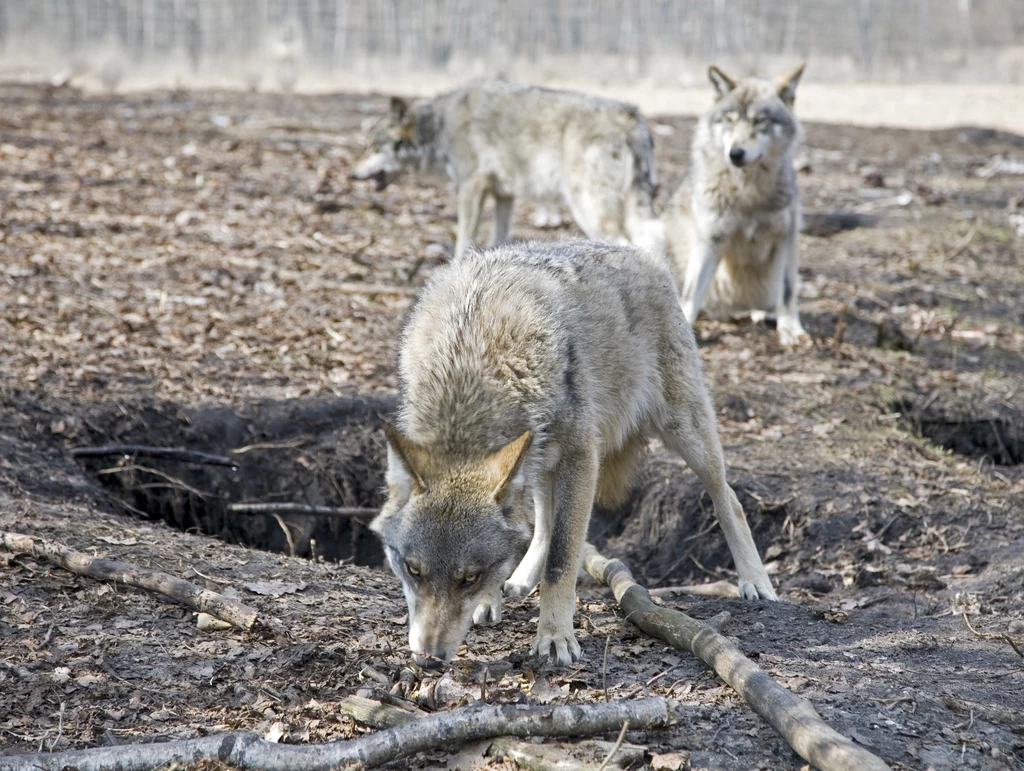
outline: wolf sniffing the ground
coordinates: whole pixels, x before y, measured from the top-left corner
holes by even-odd
[[[403,172],[446,173],[456,185],[458,221],[455,254],[460,255],[474,243],[485,199],[494,199],[492,245],[508,239],[514,199],[565,202],[580,229],[591,239],[637,244],[661,253],[663,249],[663,227],[653,214],[652,201],[657,185],[653,156],[653,140],[644,119],[635,107],[585,94],[485,80],[434,98],[411,101],[393,97],[389,113],[372,134],[366,151],[351,173],[354,179],[375,179],[381,188]]]
[[[792,159],[803,133],[793,111],[796,88],[805,65],[801,65],[776,81],[731,78],[715,66],[709,67],[709,76],[716,93],[715,105],[699,119],[692,144],[691,165],[687,181],[674,193],[663,215],[667,252],[680,285],[682,308],[691,324],[701,310],[714,318],[746,313],[763,318],[764,311],[775,311],[779,341],[788,345],[808,340],[798,314],[800,203]]]
[[[680,308],[674,284],[661,259],[634,247],[576,240],[556,243],[530,242],[465,254],[434,275],[426,286],[402,334],[399,363],[400,397],[396,425],[388,430],[387,502],[371,527],[381,537],[390,566],[401,581],[409,607],[410,647],[418,661],[427,665],[452,658],[471,624],[500,621],[502,592],[525,597],[540,583],[540,614],[533,652],[567,666],[581,655],[572,629],[577,575],[593,502],[616,506],[628,496],[632,470],[653,435],[686,461],[708,491],[737,569],[740,592],[744,598],[778,599],[752,539],[742,507],[728,484],[716,421],[693,334]]]

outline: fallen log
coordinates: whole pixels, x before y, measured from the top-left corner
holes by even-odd
[[[677,610],[655,604],[645,588],[636,583],[629,571],[620,560],[604,558],[589,542],[584,548],[583,563],[587,573],[610,588],[627,619],[651,636],[663,640],[678,649],[692,652],[735,689],[748,705],[774,727],[800,756],[823,771],[892,771],[884,761],[828,726],[822,719],[809,701],[792,693],[777,683],[743,654],[739,647],[709,626]]]
[[[192,609],[208,614],[241,629],[250,629],[257,620],[257,612],[254,608],[169,574],[126,562],[90,556],[40,537],[0,531],[0,547],[14,553],[29,554],[82,576],[114,582],[158,593]]]
[[[330,771],[345,763],[362,763],[367,769],[428,750],[503,736],[587,736],[618,731],[625,721],[638,730],[668,727],[671,721],[668,701],[659,697],[630,701],[567,706],[475,705],[436,714],[351,740],[311,745],[288,745],[269,742],[250,732],[237,732],[177,741],[125,745],[60,752],[0,757],[0,771],[59,771],[70,767],[82,771],[149,771],[171,763],[188,765],[211,759],[241,769],[259,769],[263,771]]]

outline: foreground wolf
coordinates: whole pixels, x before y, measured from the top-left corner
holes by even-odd
[[[508,238],[514,198],[521,197],[537,201],[564,201],[587,238],[640,244],[661,253],[663,246],[662,227],[653,215],[652,201],[656,186],[652,138],[642,115],[632,106],[582,94],[488,80],[474,83],[431,100],[406,101],[393,97],[389,115],[370,137],[369,147],[350,175],[356,179],[375,179],[382,188],[402,172],[447,173],[458,189],[458,224],[455,254],[460,255],[474,242],[485,197],[494,198],[493,244],[501,243]]]
[[[540,617],[534,652],[566,666],[581,655],[573,630],[576,578],[593,503],[620,504],[629,491],[630,473],[652,434],[687,462],[709,493],[736,566],[742,597],[778,599],[754,544],[741,506],[727,482],[717,427],[694,338],[680,308],[673,283],[660,258],[633,247],[581,241],[553,243],[528,242],[465,255],[434,275],[424,290],[403,333],[399,365],[400,397],[397,426],[388,430],[387,502],[371,527],[382,539],[389,564],[401,580],[409,608],[410,646],[418,662],[425,665],[452,658],[471,624],[501,620],[501,591],[524,597],[540,582]],[[533,522],[533,537],[523,560],[516,566]]]
[[[719,318],[748,311],[758,318],[767,310],[775,311],[780,342],[791,345],[807,339],[798,316],[800,204],[792,160],[803,132],[792,111],[797,86],[803,65],[773,82],[753,79],[735,80],[713,65],[708,72],[718,98],[712,109],[700,118],[694,134],[689,178],[674,194],[664,213],[666,248],[681,287],[681,304],[691,324],[700,310]]]

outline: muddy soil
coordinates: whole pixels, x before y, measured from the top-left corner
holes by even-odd
[[[393,407],[395,338],[417,287],[447,258],[455,223],[452,194],[445,183],[409,179],[380,192],[345,178],[385,98],[341,95],[316,97],[166,92],[115,98],[5,85],[0,123],[0,362],[0,528],[46,536],[85,551],[151,565],[241,597],[284,623],[277,635],[198,631],[192,613],[154,596],[81,578],[25,557],[0,554],[0,658],[26,668],[29,678],[0,667],[0,752],[11,753],[170,738],[241,728],[265,733],[279,722],[286,741],[320,741],[365,731],[337,710],[368,664],[432,711],[482,696],[492,702],[573,703],[654,693],[683,700],[688,719],[671,732],[630,732],[629,740],[699,769],[801,768],[802,762],[702,664],[636,633],[603,590],[584,580],[577,619],[585,660],[567,672],[527,660],[537,599],[513,600],[500,626],[472,631],[456,665],[444,676],[408,670],[404,602],[361,518],[239,517],[227,505],[263,501],[372,508],[381,502],[382,424]],[[1024,768],[1024,661],[1002,635],[1024,645],[1024,415],[1024,246],[1021,177],[1007,173],[1024,154],[1022,137],[978,128],[926,132],[809,125],[800,179],[808,212],[857,214],[873,226],[803,237],[802,310],[814,346],[790,352],[762,325],[698,322],[697,331],[718,409],[731,477],[785,604],[664,597],[700,618],[731,612],[728,632],[771,676],[812,701],[831,724],[900,768]],[[731,577],[731,562],[706,495],[682,463],[654,445],[630,501],[619,511],[596,511],[591,535],[608,554],[623,558],[647,586],[660,587]],[[120,455],[76,460],[72,448],[117,443],[171,446],[229,456],[233,468]],[[692,120],[655,118],[663,201],[684,172]],[[575,228],[535,229],[525,205],[514,222],[516,235],[559,239]],[[439,767],[448,756],[439,751],[396,766]]]

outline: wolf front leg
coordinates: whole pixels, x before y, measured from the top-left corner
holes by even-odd
[[[687,261],[681,291],[680,304],[688,322],[692,325],[698,314],[717,271],[721,256],[720,246],[712,239],[701,236],[696,239],[692,252]]]
[[[552,533],[554,506],[554,476],[546,473],[541,476],[537,489],[534,493],[535,517],[534,533],[527,553],[504,586],[505,594],[514,597],[524,597],[530,594],[540,581],[547,557]]]
[[[775,308],[779,340],[784,345],[796,345],[810,340],[799,319],[798,305],[799,283],[799,245],[797,228],[795,226],[778,245],[775,257],[775,269],[781,273],[775,284],[777,288]]]
[[[554,478],[554,514],[549,548],[540,587],[540,610],[537,636],[533,644],[533,654],[538,657],[550,656],[558,666],[568,666],[580,658],[581,650],[573,632],[576,580],[597,484],[599,462],[596,445],[589,444],[584,447],[563,450]]]
[[[471,179],[460,185],[458,192],[458,218],[455,251],[456,258],[462,255],[475,243],[483,202],[487,192],[487,186],[485,181],[481,179]]]

